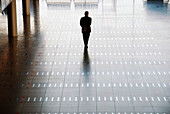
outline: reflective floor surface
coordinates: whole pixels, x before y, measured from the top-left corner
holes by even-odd
[[[3,114],[170,114],[170,30],[170,7],[167,3],[155,2],[145,2],[141,0],[77,0],[31,0],[31,15],[23,18],[22,13],[22,4],[21,0],[17,0],[17,4],[18,38],[8,39],[7,30],[7,16],[0,14],[0,113]],[[79,22],[81,17],[87,9],[92,20],[92,32],[90,36],[89,46],[88,50],[84,49],[83,41]]]

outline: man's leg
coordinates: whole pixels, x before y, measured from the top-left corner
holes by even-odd
[[[88,42],[90,34],[90,33],[85,32],[84,34],[83,32],[83,38],[85,47],[88,48]]]
[[[84,46],[86,46],[86,33],[83,33],[83,36]]]
[[[86,45],[88,46],[88,44],[90,33],[87,33]]]

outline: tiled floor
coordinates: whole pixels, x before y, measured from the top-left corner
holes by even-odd
[[[18,34],[18,38],[14,39],[8,39],[7,34],[7,17],[0,14],[0,113],[3,114],[170,114],[170,31],[170,5],[157,2],[144,2],[140,0],[87,0],[86,3],[82,0],[35,0],[31,0],[31,17],[26,17],[23,21],[22,12],[22,5],[21,0],[17,0]],[[89,11],[92,18],[92,32],[90,38],[88,50],[84,50],[81,29],[79,25],[79,20],[84,14],[85,9]]]

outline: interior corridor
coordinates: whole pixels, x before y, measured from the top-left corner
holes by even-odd
[[[8,39],[8,31],[7,16],[0,14],[0,114],[170,114],[170,4],[156,1],[128,0],[30,0],[30,16],[23,18],[22,11],[22,0],[17,0],[17,14],[18,34],[17,38]],[[89,11],[89,15],[92,19],[92,31],[90,35],[89,46],[87,50],[84,47],[80,24],[80,18],[83,17],[86,10]]]

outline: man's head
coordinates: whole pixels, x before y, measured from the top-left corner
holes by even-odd
[[[88,16],[89,14],[89,12],[87,11],[85,11],[85,16]]]

